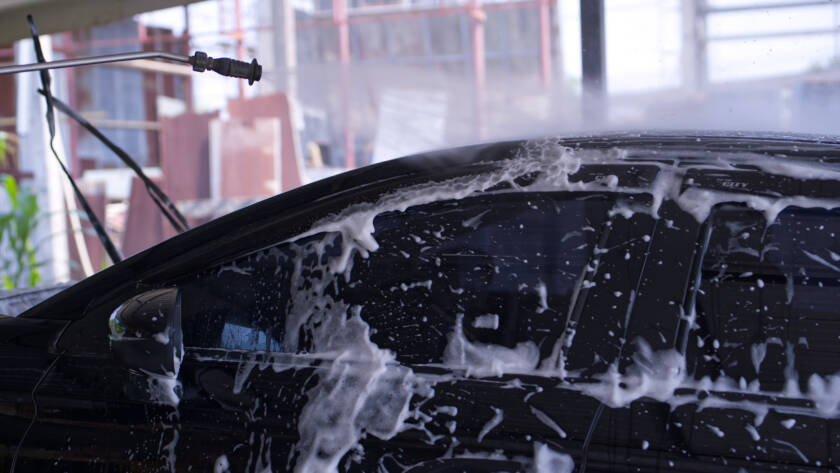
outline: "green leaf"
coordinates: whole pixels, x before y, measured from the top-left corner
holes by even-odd
[[[13,288],[20,284],[37,285],[42,279],[38,269],[42,264],[37,261],[36,251],[30,237],[41,218],[36,196],[28,187],[19,187],[16,180],[11,176],[2,176],[2,187],[9,197],[10,211],[4,214],[0,214],[0,245],[4,246],[0,254],[0,266],[6,274],[2,276],[2,286],[8,288]]]
[[[0,167],[6,168],[9,167],[9,163],[7,150],[7,136],[5,132],[0,132]]]
[[[32,268],[30,269],[29,278],[29,285],[30,287],[34,287],[38,285],[41,281],[42,279],[40,273],[37,269]]]
[[[17,183],[14,177],[8,175],[3,178],[3,185],[9,197],[11,205],[13,210],[18,208],[18,188]]]

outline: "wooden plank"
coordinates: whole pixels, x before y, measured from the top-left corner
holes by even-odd
[[[206,199],[210,197],[209,141],[209,122],[218,116],[217,112],[202,114],[184,114],[174,117],[161,119],[161,130],[159,137],[161,156],[161,167],[164,176],[163,189],[173,201]]]
[[[298,138],[292,124],[292,107],[286,95],[282,93],[278,93],[247,99],[236,99],[228,101],[228,109],[230,116],[247,120],[262,117],[275,117],[280,120],[282,133],[280,141],[281,150],[279,172],[281,176],[281,182],[280,191],[286,191],[304,184],[302,174],[303,170],[302,159],[299,151]]]

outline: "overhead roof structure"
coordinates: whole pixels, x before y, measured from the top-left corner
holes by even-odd
[[[199,0],[72,0],[3,0],[0,4],[0,45],[30,37],[25,15],[32,14],[41,34],[48,34],[81,29],[111,22],[144,12],[193,3]]]

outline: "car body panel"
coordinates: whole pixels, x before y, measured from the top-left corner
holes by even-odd
[[[3,427],[0,432],[0,466],[8,468],[15,451],[34,415],[33,395],[36,387],[46,370],[58,356],[55,347],[61,333],[69,323],[61,320],[21,319],[0,315],[0,378],[0,415]]]

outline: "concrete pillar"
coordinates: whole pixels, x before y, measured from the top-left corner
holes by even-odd
[[[297,69],[296,22],[294,6],[292,0],[264,0],[261,6],[263,15],[272,19],[273,28],[269,32],[259,33],[261,37],[260,44],[269,45],[264,54],[264,69],[272,72],[259,83],[261,84],[268,78],[263,88],[268,92],[282,92],[291,99],[297,97],[298,92]]]
[[[552,81],[552,47],[551,16],[550,12],[551,8],[550,0],[538,0],[539,39],[540,71],[542,85],[546,90],[550,89]]]
[[[687,92],[694,93],[702,92],[708,82],[707,71],[706,30],[705,0],[682,0],[682,24],[681,63],[682,86]]]
[[[350,86],[350,76],[349,66],[351,59],[348,12],[348,0],[333,0],[333,19],[338,31],[339,47],[339,57],[341,70],[340,79],[341,101],[341,112],[344,130],[345,164],[346,169],[355,168],[355,140],[352,128],[352,100]]]
[[[40,76],[35,72],[16,74],[17,107],[16,116],[17,121],[16,132],[20,141],[20,159],[19,164],[21,171],[31,172],[33,176],[31,183],[32,189],[36,194],[42,218],[32,237],[37,251],[37,259],[46,263],[40,268],[44,284],[70,281],[70,274],[66,210],[63,199],[63,187],[65,178],[49,148],[49,131],[45,121],[46,105],[41,95],[36,91],[40,88]],[[31,40],[22,40],[15,43],[15,62],[19,64],[37,62]],[[52,44],[50,36],[41,36],[40,39],[46,61],[52,60]],[[60,144],[56,149],[61,152]]]
[[[482,139],[486,138],[487,132],[486,122],[484,112],[486,81],[485,33],[485,27],[486,15],[482,7],[482,0],[469,0],[468,6],[470,17],[470,26],[472,67],[474,88],[475,124],[477,138]]]
[[[554,66],[555,75],[560,85],[559,89],[562,94],[565,90],[564,50],[563,43],[563,22],[562,9],[559,2],[555,2],[555,14],[554,18],[556,29],[553,39],[554,47]]]

